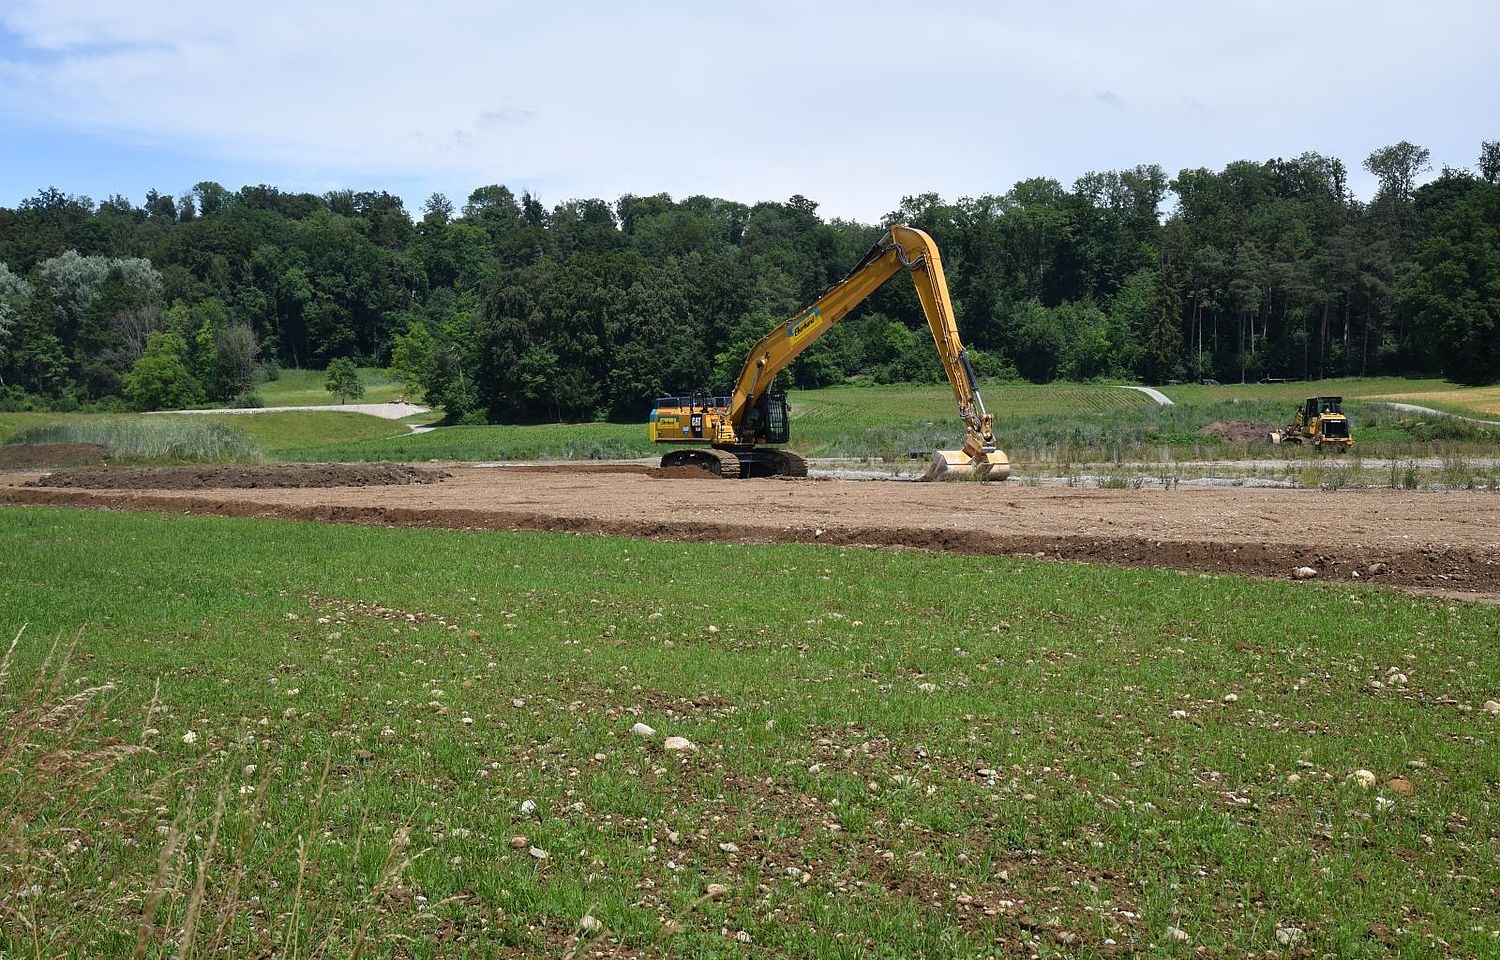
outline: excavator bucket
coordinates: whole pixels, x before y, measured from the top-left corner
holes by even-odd
[[[925,481],[968,479],[984,481],[1004,481],[1010,476],[1010,464],[1006,454],[999,451],[986,452],[977,456],[971,456],[962,450],[934,451],[929,468],[921,479]]]

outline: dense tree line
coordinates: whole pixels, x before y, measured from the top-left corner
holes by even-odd
[[[280,366],[321,367],[341,358],[394,368],[457,419],[639,417],[656,393],[723,387],[750,343],[844,275],[881,233],[882,225],[822,219],[806,197],[750,205],[707,197],[631,196],[570,201],[550,207],[498,185],[476,189],[460,209],[436,193],[414,217],[386,192],[286,193],[265,185],[232,191],[208,181],[177,197],[151,191],[142,207],[116,195],[100,203],[48,189],[0,214],[0,405],[159,407],[253,398],[255,380]],[[1364,163],[1380,186],[1368,204],[1351,195],[1343,162],[1316,154],[1168,174],[1155,165],[1088,174],[1069,187],[1045,177],[1022,181],[1005,193],[948,202],[933,194],[908,197],[884,221],[911,223],[932,233],[942,251],[960,322],[982,375],[1035,380],[1109,378],[1232,380],[1433,371],[1473,384],[1500,379],[1500,143],[1484,143],[1476,172],[1449,168],[1417,187],[1429,168],[1428,151],[1405,142],[1374,152]],[[891,282],[794,365],[788,378],[798,386],[935,379],[941,375],[912,286]]]

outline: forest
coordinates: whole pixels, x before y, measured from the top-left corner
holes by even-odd
[[[1429,150],[1403,142],[1374,151],[1362,162],[1379,186],[1368,202],[1352,195],[1344,162],[1318,153],[1167,173],[1157,165],[1085,174],[1068,187],[1048,177],[1023,180],[1004,192],[948,201],[934,194],[909,195],[877,225],[821,217],[808,197],[750,204],[703,196],[568,200],[551,206],[501,185],[480,186],[460,206],[435,193],[414,213],[386,192],[290,193],[262,184],[233,191],[205,181],[178,195],[150,191],[142,207],[119,195],[98,202],[48,188],[0,213],[0,409],[160,409],[215,402],[254,406],[257,384],[285,367],[320,368],[339,358],[392,369],[455,422],[642,419],[656,394],[721,388],[732,379],[750,343],[844,276],[890,223],[908,223],[931,232],[941,250],[961,328],[982,377],[1046,381],[1115,378],[1150,382],[1434,373],[1472,384],[1500,381],[1500,142],[1484,142],[1475,165],[1432,172]],[[893,281],[794,363],[789,386],[935,380],[941,374],[912,285]]]

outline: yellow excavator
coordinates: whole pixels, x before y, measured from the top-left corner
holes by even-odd
[[[847,277],[761,339],[751,350],[729,396],[672,396],[657,398],[648,425],[652,442],[691,447],[666,453],[661,461],[662,468],[697,467],[726,478],[783,476],[806,477],[806,460],[792,452],[769,447],[789,440],[789,410],[785,393],[772,391],[774,377],[899,270],[907,269],[915,285],[966,431],[961,450],[936,451],[924,479],[973,478],[1004,481],[1010,473],[1008,456],[996,448],[992,429],[993,415],[986,412],[969,357],[960,340],[938,250],[929,235],[920,230],[901,225],[890,227]]]

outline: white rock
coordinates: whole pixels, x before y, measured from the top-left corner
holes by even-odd
[[[718,847],[722,852],[734,854],[739,852],[739,848],[734,842],[725,842],[719,844]]]
[[[1289,773],[1286,778],[1286,782],[1289,784],[1295,784],[1301,781],[1301,776],[1295,773]]]
[[[1171,712],[1171,717],[1178,719],[1185,719],[1188,715],[1185,710],[1177,709]]]
[[[1293,578],[1297,580],[1306,580],[1314,578],[1318,575],[1318,569],[1306,566],[1295,568],[1292,574]]]
[[[1232,692],[1225,695],[1222,699],[1224,703],[1234,703],[1238,701],[1238,695]]]
[[[182,742],[186,744],[193,744],[197,742],[198,736],[196,732],[192,731],[188,731],[181,738]]]
[[[925,682],[918,684],[918,690],[925,692],[933,692],[937,689],[936,684],[929,682]]]
[[[698,748],[695,744],[686,738],[679,736],[672,736],[665,739],[663,743],[664,750],[672,751],[686,751],[695,752]]]
[[[1174,926],[1167,926],[1165,933],[1167,938],[1179,943],[1191,943],[1189,935],[1184,931]]]
[[[1303,938],[1303,932],[1300,928],[1286,927],[1277,927],[1275,935],[1278,944],[1285,946],[1293,946],[1301,942]]]
[[[530,846],[529,853],[532,858],[540,861],[548,858],[548,852],[535,846]]]
[[[815,763],[807,768],[809,774],[817,774],[821,772],[822,768],[821,764]]]
[[[534,814],[537,810],[537,804],[532,800],[527,799],[520,806],[520,811],[523,816],[529,816]]]
[[[637,736],[648,738],[654,737],[657,732],[654,728],[642,722],[636,722],[631,729],[632,733]]]
[[[981,777],[989,779],[993,779],[998,776],[998,772],[991,768],[982,768],[977,771],[977,774]]]
[[[1358,769],[1349,777],[1354,781],[1363,789],[1371,789],[1378,783],[1378,779],[1374,773],[1366,769]]]
[[[715,899],[723,897],[728,893],[728,889],[726,885],[719,883],[709,883],[706,888],[706,895]]]
[[[1483,711],[1492,716],[1500,716],[1500,702],[1492,699],[1485,701],[1482,707]]]
[[[579,932],[587,934],[597,934],[604,929],[603,924],[591,914],[587,914],[579,921]]]

